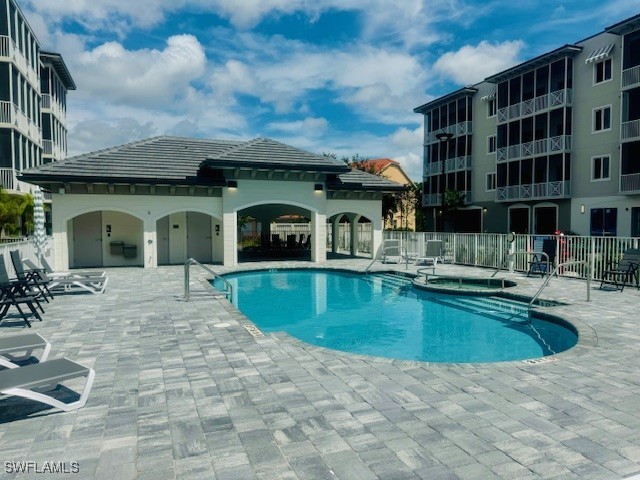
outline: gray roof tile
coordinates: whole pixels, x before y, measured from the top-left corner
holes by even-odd
[[[54,182],[100,182],[125,183],[134,182],[219,185],[224,183],[224,177],[215,173],[229,168],[304,171],[318,172],[330,175],[336,179],[327,181],[328,188],[355,190],[398,190],[401,185],[378,176],[359,171],[353,171],[344,163],[335,159],[315,154],[266,138],[258,138],[248,141],[211,140],[165,136],[160,136],[115,147],[84,154],[23,171],[20,178],[30,183],[43,184]]]

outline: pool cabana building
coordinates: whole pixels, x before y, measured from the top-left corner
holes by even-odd
[[[367,218],[371,223],[371,250],[376,253],[382,242],[381,202],[383,193],[403,190],[403,186],[387,179],[352,169],[341,161],[307,152],[267,138],[258,138],[248,141],[211,140],[162,136],[70,158],[23,171],[20,179],[47,189],[52,192],[52,230],[56,268],[139,265],[145,267],[183,263],[189,258],[232,266],[238,263],[239,218],[251,217],[261,224],[263,235],[268,235],[268,227],[274,219],[284,213],[310,219],[310,260],[317,263],[326,259],[328,221],[335,241],[338,223],[347,219],[351,225],[351,255],[357,254],[358,238],[357,223]]]

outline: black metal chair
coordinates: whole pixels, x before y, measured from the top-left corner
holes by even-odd
[[[533,273],[539,273],[543,276],[550,273],[555,264],[557,244],[555,239],[544,239],[542,246],[542,252],[535,253],[529,263],[529,269],[527,275],[528,276]]]
[[[20,253],[17,249],[10,252],[11,259],[16,273],[17,278],[38,289],[42,294],[42,298],[48,303],[49,301],[47,297],[53,299],[53,295],[49,289],[48,286],[51,280],[37,270],[25,270]]]
[[[21,280],[17,279],[9,279],[4,262],[4,257],[0,253],[0,320],[4,319],[12,305],[16,308],[27,326],[31,328],[30,318],[34,317],[42,322],[42,318],[36,309],[38,308],[45,313],[39,300],[42,296],[41,292],[31,290],[28,284]],[[27,315],[20,305],[26,305],[30,311],[32,315]]]
[[[622,258],[616,263],[609,261],[602,275],[602,279],[600,288],[601,290],[606,282],[614,285],[616,290],[623,291],[626,284],[632,285],[634,281],[637,288],[640,289],[640,249],[629,249],[623,253]]]

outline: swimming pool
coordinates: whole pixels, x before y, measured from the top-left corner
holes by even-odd
[[[283,331],[304,342],[318,346],[354,353],[400,359],[436,362],[490,362],[538,358],[567,350],[577,343],[577,334],[569,325],[533,318],[523,304],[499,298],[441,294],[416,290],[411,284],[411,280],[396,276],[366,275],[342,271],[307,269],[281,269],[228,274],[223,276],[233,285],[235,305],[264,332]]]

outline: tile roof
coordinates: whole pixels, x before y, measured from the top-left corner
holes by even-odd
[[[318,172],[329,175],[337,180],[326,183],[333,183],[337,189],[352,189],[395,190],[399,184],[362,172],[354,174],[348,166],[341,161],[332,158],[314,154],[267,138],[258,138],[248,141],[213,140],[166,136],[161,136],[77,156],[25,170],[19,176],[21,180],[32,183],[41,184],[72,182],[178,184],[225,185],[226,180],[221,171],[225,169],[251,169],[302,171]]]
[[[378,174],[390,165],[394,164],[398,165],[398,162],[391,159],[385,158],[381,158],[377,159],[373,159],[365,160],[358,162],[366,168],[371,168],[375,174]]]

